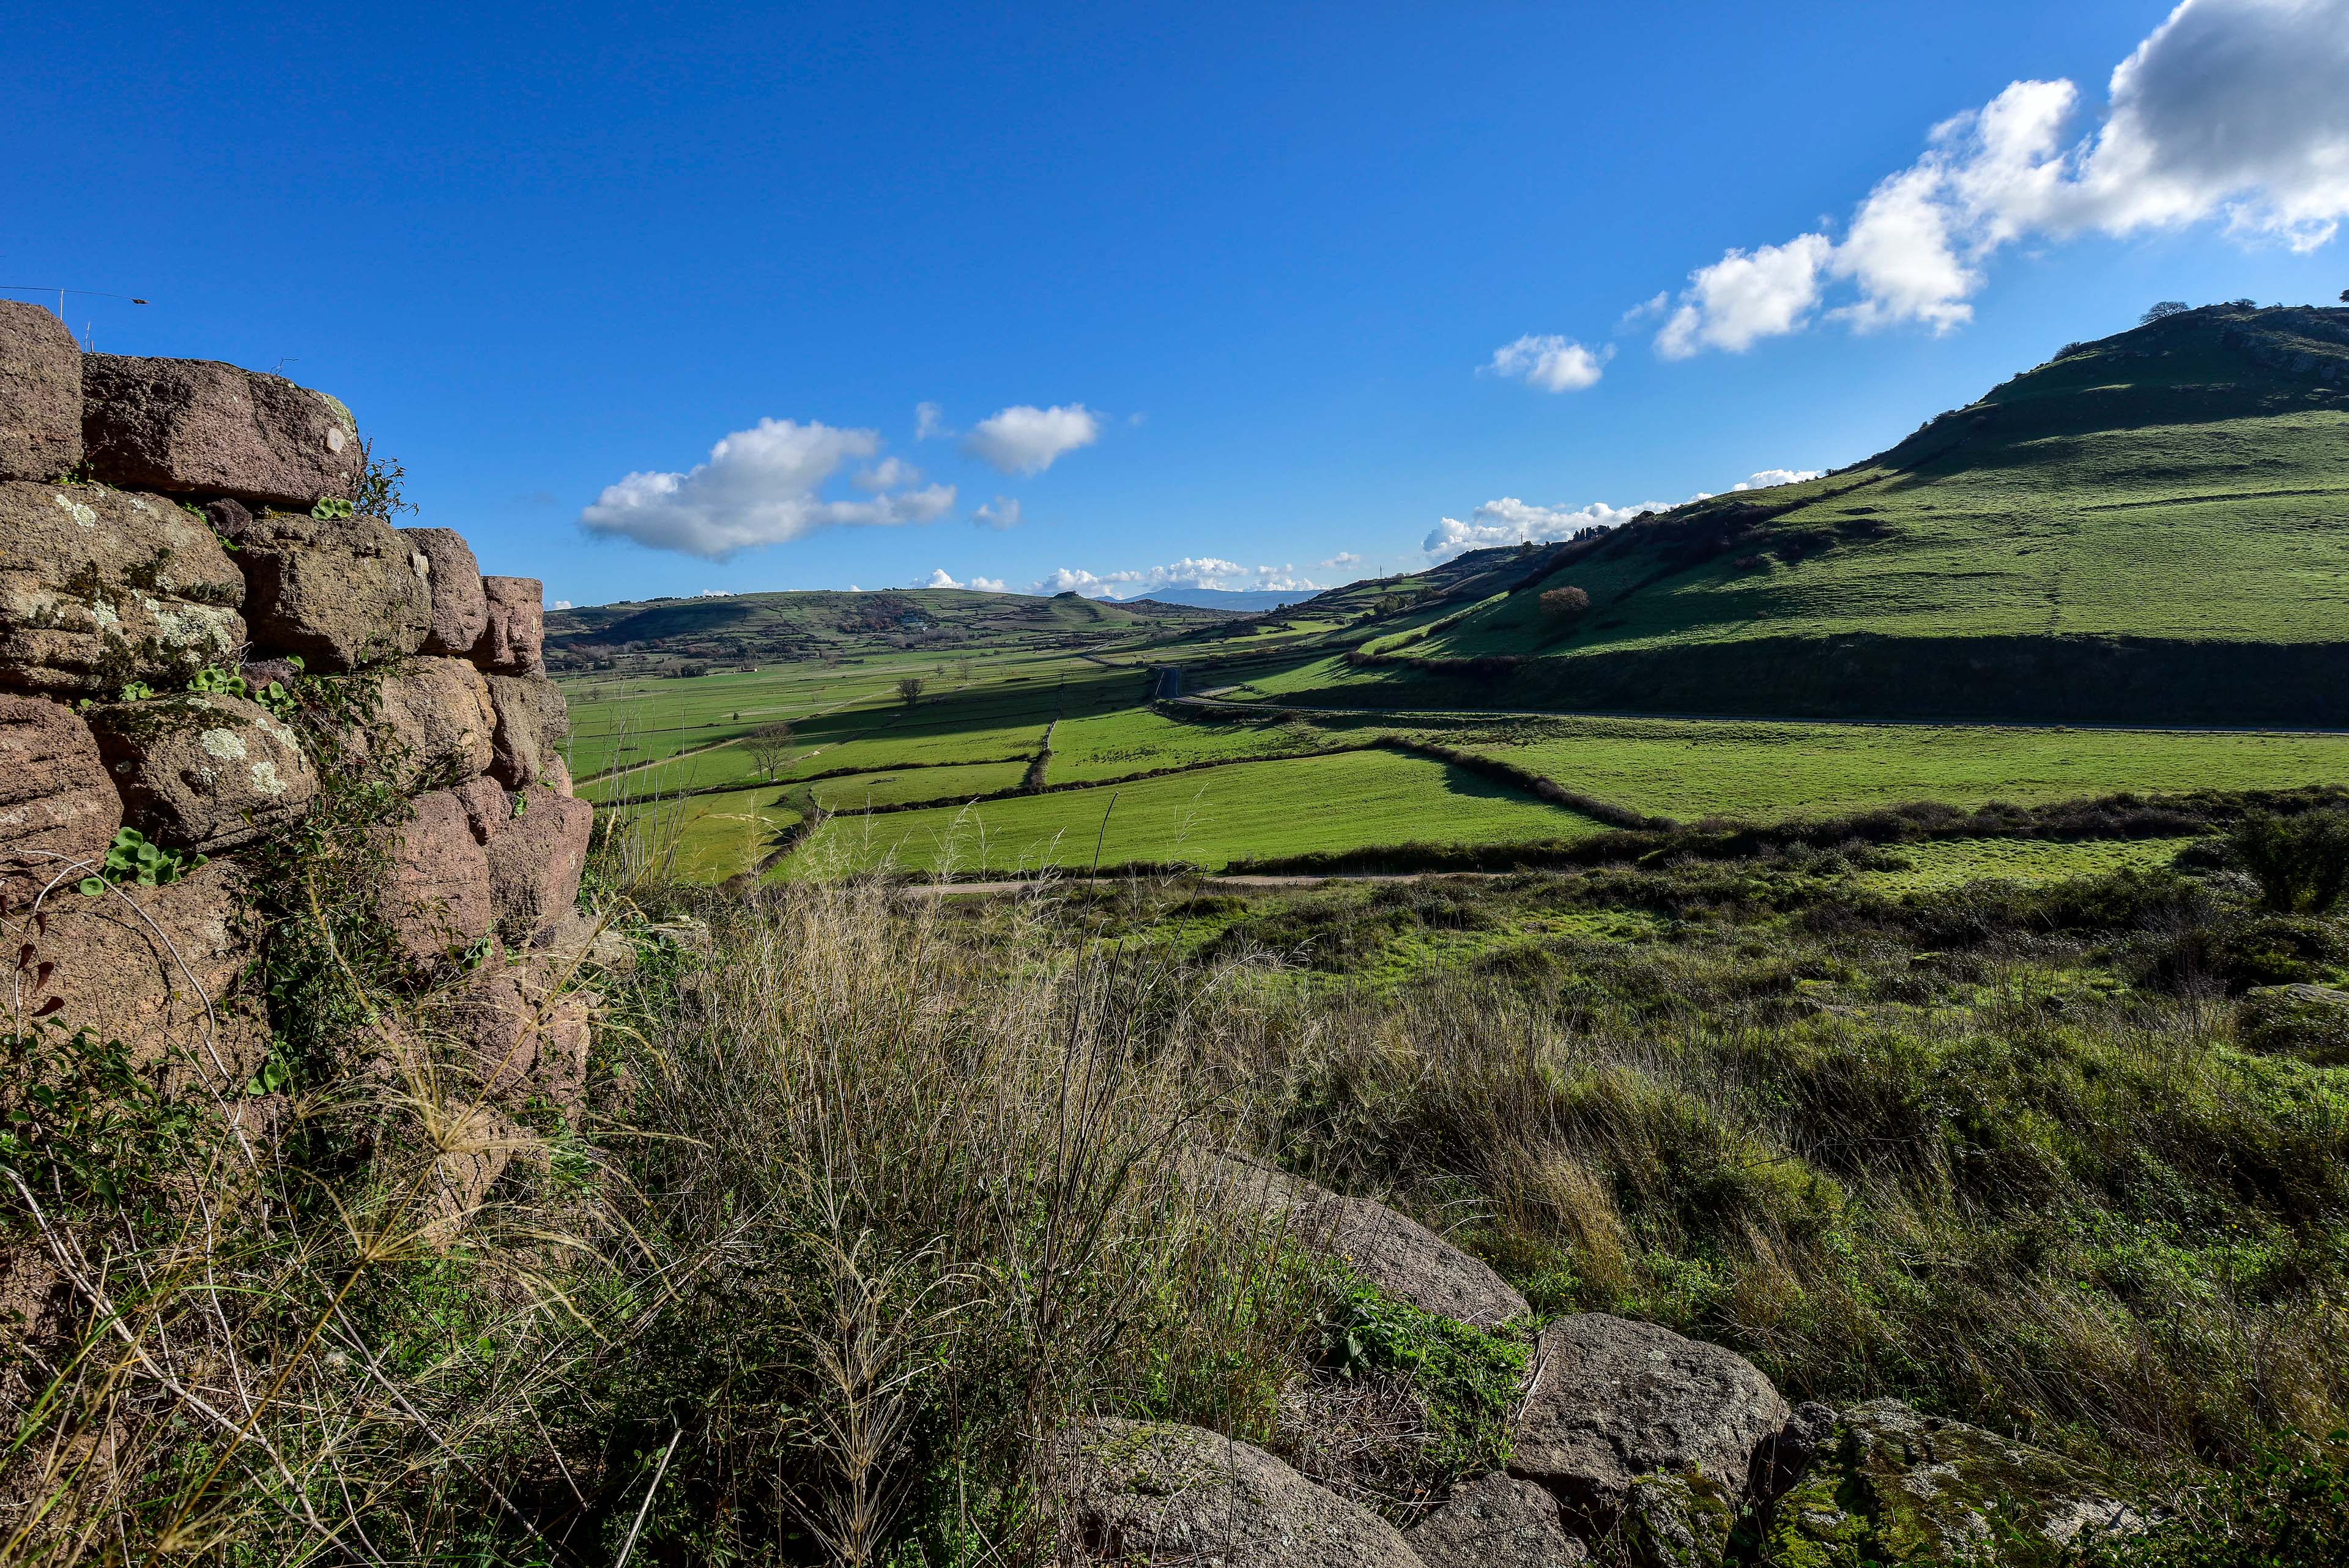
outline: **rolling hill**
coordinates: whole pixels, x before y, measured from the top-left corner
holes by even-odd
[[[2196,309],[2061,353],[1865,462],[1798,485],[1712,498],[1565,545],[1500,553],[1470,585],[1476,602],[1278,683],[1289,699],[1342,702],[1835,716],[1884,715],[2136,722],[2349,724],[2349,310],[2230,306]],[[1392,587],[1418,586],[1454,604],[1467,598],[1455,564]],[[1568,586],[1588,593],[1591,607],[1576,619],[1544,613],[1542,593]]]

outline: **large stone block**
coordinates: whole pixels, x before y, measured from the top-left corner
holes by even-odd
[[[461,535],[450,529],[436,527],[409,527],[398,531],[427,560],[429,597],[429,624],[423,649],[427,654],[470,658],[481,640],[489,620],[488,598],[475,556]]]
[[[305,815],[318,790],[316,769],[292,730],[253,701],[219,693],[189,692],[94,709],[89,719],[101,754],[122,795],[124,820],[159,845],[210,854],[224,852],[285,829]]]
[[[1660,1326],[1595,1313],[1563,1319],[1542,1333],[1536,1356],[1540,1375],[1524,1407],[1510,1471],[1545,1485],[1589,1520],[1605,1522],[1621,1509],[1636,1479],[1655,1473],[1700,1474],[1733,1498],[1746,1495],[1757,1448],[1781,1431],[1791,1411],[1762,1372],[1724,1347],[1686,1339]]]
[[[245,613],[256,648],[301,654],[314,671],[348,671],[365,664],[416,654],[423,643],[430,615],[428,559],[380,518],[361,516],[325,520],[290,514],[269,514],[254,520],[244,534],[237,557],[246,583]]]
[[[594,810],[590,804],[538,786],[516,793],[505,816],[487,822],[486,849],[499,929],[507,940],[527,944],[549,936],[575,903],[592,835]]]
[[[399,750],[401,773],[411,787],[475,778],[492,765],[495,715],[486,680],[469,660],[433,657],[405,661],[379,676],[378,715]]]
[[[95,869],[122,822],[122,805],[86,722],[63,704],[32,697],[0,696],[0,899],[14,902],[30,898],[61,878],[68,886]]]
[[[82,354],[70,331],[57,317],[36,304],[0,300],[0,480],[47,481],[59,477],[82,462]]]
[[[558,688],[543,676],[492,675],[487,676],[495,718],[491,774],[510,788],[520,789],[549,779],[559,756],[558,743],[568,732],[567,708]]]
[[[1062,1520],[1062,1560],[1077,1562],[1220,1564],[1222,1568],[1421,1568],[1420,1561],[1395,1528],[1360,1504],[1324,1490],[1259,1449],[1198,1428],[1173,1424],[1102,1418],[1081,1422],[1060,1436],[1053,1446],[1051,1484]]]
[[[205,665],[232,663],[247,628],[237,609],[246,595],[243,578],[206,524],[169,500],[97,486],[0,483],[0,683],[67,694],[112,697],[131,680],[179,684]]]
[[[1587,1544],[1566,1532],[1557,1501],[1537,1484],[1495,1472],[1458,1485],[1445,1502],[1407,1531],[1403,1537],[1426,1568],[1573,1568],[1590,1560]]]
[[[490,936],[497,920],[486,851],[471,827],[465,806],[455,792],[442,789],[415,797],[411,816],[395,835],[383,913],[403,959],[422,965],[468,948]]]
[[[267,1054],[268,1034],[256,998],[244,992],[243,978],[256,950],[258,931],[240,871],[229,861],[214,861],[166,886],[110,885],[98,896],[61,888],[43,901],[38,912],[10,915],[7,934],[17,965],[6,1005],[14,1009],[8,1026],[20,1031],[36,1018],[124,1042],[141,1064],[170,1061],[174,1080],[206,1082],[232,1092],[242,1087]]]
[[[111,484],[188,493],[215,494],[305,509],[324,496],[353,496],[361,473],[359,443],[348,412],[337,400],[285,379],[217,362],[91,354],[83,358],[82,434],[92,477]]]
[[[487,618],[484,630],[473,651],[474,661],[486,670],[511,675],[543,675],[543,584],[538,579],[506,576],[486,576],[481,579],[486,600]]]
[[[503,1103],[519,1106],[538,1099],[570,1116],[584,1107],[595,995],[583,991],[556,992],[542,964],[520,961],[485,970],[461,992],[442,1004],[440,1023],[460,1047],[477,1089]]]

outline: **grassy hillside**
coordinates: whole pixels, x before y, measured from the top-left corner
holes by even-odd
[[[1420,661],[1521,659],[1504,684],[1481,672],[1490,704],[1818,713],[1870,711],[2225,722],[2230,711],[2282,722],[2341,722],[2343,698],[2332,687],[2349,606],[2349,310],[2224,307],[2199,309],[2063,353],[1868,462],[1806,483],[1706,500],[1550,552],[1519,579],[1407,647],[1375,645]],[[1590,609],[1572,621],[1544,614],[1541,592],[1568,586],[1589,595]]]

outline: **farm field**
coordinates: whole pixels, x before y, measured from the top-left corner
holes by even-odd
[[[1243,763],[1148,780],[961,806],[834,819],[812,835],[782,868],[791,877],[821,877],[887,865],[921,873],[1013,872],[1048,867],[1080,868],[1099,865],[1183,861],[1215,870],[1236,859],[1412,842],[1493,843],[1570,839],[1599,829],[1594,820],[1427,759],[1365,749],[1334,755]]]
[[[1976,882],[1992,881],[2035,885],[2104,875],[2125,869],[2150,870],[2171,864],[2184,841],[2173,838],[2073,842],[2019,839],[1954,839],[1903,847],[1897,854],[1905,867],[1858,872],[1856,879],[1862,888],[1891,896],[1932,892]]]

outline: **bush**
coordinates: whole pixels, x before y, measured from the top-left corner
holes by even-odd
[[[2322,914],[2334,907],[2349,881],[2349,811],[2333,805],[2287,817],[2259,811],[2246,816],[2229,837],[2229,847],[2235,861],[2259,882],[2266,907],[2278,912]]]
[[[2342,1449],[2349,1433],[2334,1433],[2324,1446],[2296,1453],[2271,1451],[2250,1468],[2216,1477],[2210,1484],[2178,1500],[2176,1514],[2139,1536],[2100,1536],[2070,1560],[2075,1568],[2332,1568],[2349,1561],[2349,1469]]]
[[[1542,592],[1538,601],[1539,609],[1544,618],[1552,621],[1570,625],[1578,620],[1591,609],[1592,601],[1587,591],[1578,587],[1568,586]]]

